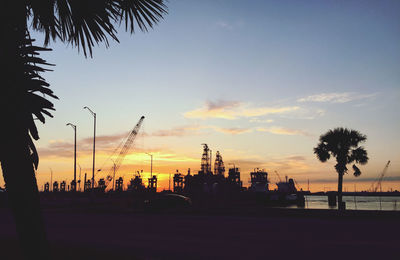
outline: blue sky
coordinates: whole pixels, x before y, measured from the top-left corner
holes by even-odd
[[[144,128],[147,135],[138,140],[138,150],[157,153],[160,175],[175,168],[200,167],[201,143],[208,143],[212,150],[220,150],[226,162],[236,162],[246,175],[251,168],[264,167],[271,173],[275,170],[294,176],[299,180],[336,180],[332,163],[320,164],[312,153],[312,148],[317,144],[319,135],[332,128],[342,126],[356,129],[368,136],[367,147],[370,157],[369,165],[363,166],[363,179],[375,178],[388,160],[392,161],[388,176],[400,180],[399,124],[400,44],[400,1],[190,1],[169,1],[169,14],[150,32],[131,35],[119,29],[120,44],[113,42],[108,50],[101,44],[94,51],[93,58],[85,58],[82,52],[58,42],[50,44],[54,51],[43,55],[48,62],[56,64],[53,71],[44,75],[60,99],[54,102],[57,110],[44,126],[40,126],[41,140],[37,143],[43,159],[39,169],[45,177],[50,166],[64,176],[70,176],[73,155],[69,153],[73,140],[73,130],[64,125],[68,122],[77,124],[80,149],[82,166],[89,172],[91,165],[89,139],[92,133],[92,117],[82,106],[88,106],[98,113],[98,135],[111,137],[121,135],[132,129],[142,114],[146,116]],[[144,156],[130,162],[124,170],[128,172],[148,164],[148,158]],[[31,35],[42,43],[43,37],[35,33]],[[104,144],[104,153],[115,144]],[[398,182],[392,186],[400,189]]]

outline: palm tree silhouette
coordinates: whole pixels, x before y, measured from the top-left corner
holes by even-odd
[[[320,136],[318,145],[314,149],[314,153],[321,162],[325,162],[330,159],[331,156],[336,158],[337,164],[334,166],[338,174],[338,200],[339,210],[345,209],[342,203],[342,197],[343,175],[348,171],[346,165],[355,162],[363,165],[367,163],[368,161],[367,151],[361,146],[358,144],[365,142],[367,138],[366,136],[355,130],[351,130],[346,128],[335,128]],[[361,176],[361,172],[358,167],[354,164],[353,167],[355,177]]]
[[[109,47],[108,38],[118,41],[115,25],[124,23],[126,30],[134,33],[137,26],[142,31],[146,31],[161,20],[168,11],[163,0],[18,0],[6,0],[1,3],[0,25],[2,36],[0,42],[0,80],[1,84],[0,107],[0,160],[10,205],[16,222],[17,232],[25,257],[31,259],[45,259],[49,257],[44,226],[39,205],[39,196],[35,174],[39,161],[39,157],[32,139],[39,140],[38,131],[34,120],[45,122],[45,115],[52,117],[50,110],[54,110],[54,106],[45,96],[56,98],[49,85],[41,75],[50,64],[39,57],[39,52],[52,50],[47,48],[35,46],[30,36],[30,30],[41,32],[45,34],[45,46],[56,39],[69,44],[83,51],[85,57],[92,56],[92,48],[95,44],[102,43]]]

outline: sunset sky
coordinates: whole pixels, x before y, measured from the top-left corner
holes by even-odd
[[[85,58],[83,52],[58,42],[49,45],[54,51],[43,55],[48,62],[56,64],[54,71],[43,74],[60,100],[54,100],[56,110],[53,119],[48,119],[45,125],[38,124],[41,139],[37,142],[40,160],[37,176],[39,186],[50,179],[50,168],[54,171],[53,180],[71,180],[73,176],[73,130],[65,123],[76,123],[78,139],[78,162],[82,168],[82,179],[85,171],[91,177],[93,118],[83,107],[87,106],[97,113],[96,168],[106,172],[112,167],[112,161],[106,159],[134,126],[142,115],[146,116],[141,132],[118,174],[130,178],[134,172],[143,169],[145,178],[149,177],[150,157],[145,152],[154,154],[153,172],[159,175],[161,189],[168,188],[168,176],[177,170],[186,174],[188,167],[195,173],[199,169],[203,143],[207,143],[213,152],[220,151],[227,168],[233,163],[240,168],[244,184],[248,185],[249,172],[254,168],[265,168],[273,185],[277,180],[276,171],[283,177],[287,175],[294,178],[305,190],[309,179],[311,191],[337,188],[337,176],[332,158],[328,163],[320,163],[312,152],[320,135],[335,127],[346,127],[360,131],[368,137],[365,147],[370,157],[369,164],[360,167],[363,174],[356,179],[350,172],[344,179],[344,190],[367,189],[382,171],[387,161],[392,160],[383,184],[383,190],[391,188],[400,190],[400,117],[400,1],[252,1],[217,0],[204,1],[184,0],[167,2],[169,13],[159,25],[147,33],[138,32],[132,36],[121,26],[118,35],[121,43],[112,42],[107,50],[102,44],[94,49],[93,58]],[[39,43],[43,43],[43,35],[33,34]]]

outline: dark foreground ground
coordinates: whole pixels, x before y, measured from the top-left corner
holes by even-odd
[[[46,209],[44,213],[52,252],[54,259],[294,259],[400,259],[400,221],[399,214],[386,214],[358,212],[340,216],[330,211],[270,209],[260,210],[256,209],[237,212],[194,212],[182,214],[157,214],[137,213],[126,211],[115,211],[71,209]],[[1,208],[0,213],[0,259],[20,259],[13,220],[7,208]]]

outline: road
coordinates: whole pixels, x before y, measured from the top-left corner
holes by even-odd
[[[198,215],[150,214],[127,212],[84,212],[69,210],[45,210],[45,216],[48,236],[55,259],[249,259],[263,259],[272,258],[289,259],[293,258],[310,259],[382,259],[399,259],[400,226],[398,218],[350,218],[311,216],[298,217],[273,215],[269,216],[223,215]],[[0,209],[0,250],[5,259],[18,259],[18,247],[12,218],[8,209]]]

